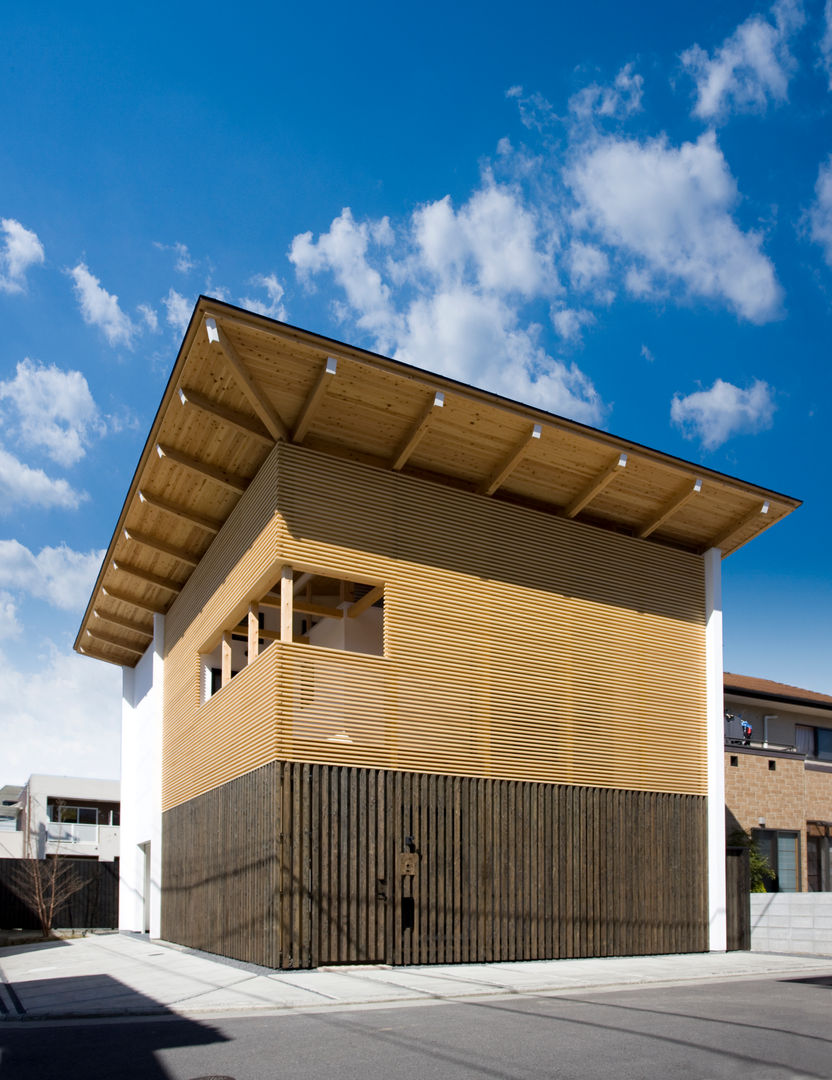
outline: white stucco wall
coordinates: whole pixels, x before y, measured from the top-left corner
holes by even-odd
[[[157,614],[154,618],[154,640],[135,668],[123,668],[121,791],[121,837],[119,927],[124,930],[144,931],[148,923],[151,937],[160,937],[161,889],[161,761],[164,616]],[[145,867],[149,844],[149,876]]]
[[[709,909],[709,947],[711,951],[725,951],[727,946],[727,924],[725,846],[725,793],[722,612],[721,564],[722,552],[713,547],[704,554],[706,605],[706,680],[707,714],[708,804],[708,887]]]
[[[799,953],[832,956],[832,893],[751,893],[751,951],[782,953]]]

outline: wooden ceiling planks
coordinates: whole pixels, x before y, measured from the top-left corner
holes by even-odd
[[[559,417],[203,297],[198,302],[82,623],[75,647],[118,664],[136,662],[115,640],[137,649],[143,637],[120,636],[131,623],[152,634],[152,611],[165,611],[185,581],[269,453],[275,436],[288,437],[301,426],[299,442],[330,454],[391,469],[406,446],[401,471],[444,484],[583,521],[698,553],[720,541],[728,554],[801,504],[797,501]],[[93,638],[83,632],[107,616],[120,621]],[[150,542],[144,545],[124,538],[124,528]],[[627,465],[606,471],[624,453]],[[702,490],[686,496],[698,478]],[[427,416],[412,446],[407,443]],[[767,500],[769,514],[758,512]],[[160,458],[158,445],[169,451]]]

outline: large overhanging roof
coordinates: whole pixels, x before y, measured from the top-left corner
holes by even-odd
[[[74,644],[78,651],[120,665],[133,666],[151,642],[154,612],[166,612],[276,442],[281,439],[497,499],[506,500],[698,554],[714,546],[729,554],[800,505],[798,500],[729,477],[586,426],[205,297],[199,298]]]

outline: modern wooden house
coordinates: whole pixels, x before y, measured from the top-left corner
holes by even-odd
[[[206,298],[199,299],[79,630],[76,649],[124,668],[124,768],[122,782],[122,926],[275,968],[363,962],[440,962],[668,952],[725,948],[723,756],[720,559],[799,506],[798,501],[535,409]]]

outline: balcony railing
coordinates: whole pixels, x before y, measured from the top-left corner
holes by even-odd
[[[76,844],[81,843],[97,845],[99,838],[99,826],[90,824],[47,822],[47,839],[52,842],[67,844]]]

